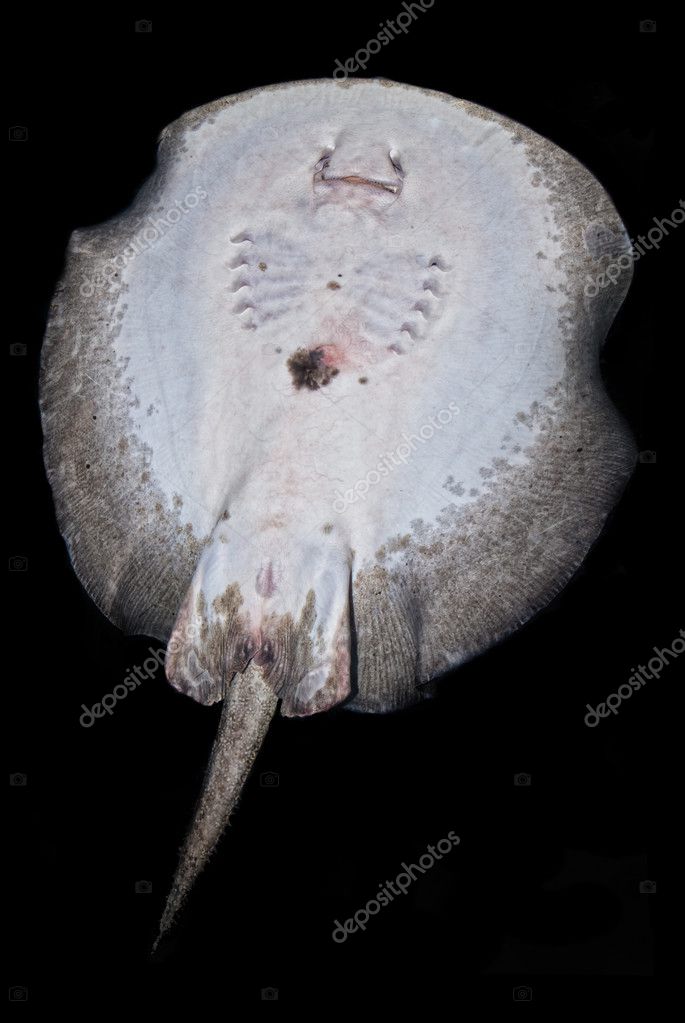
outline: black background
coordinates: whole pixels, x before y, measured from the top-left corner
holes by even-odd
[[[92,605],[73,573],[56,527],[42,465],[37,396],[38,357],[47,311],[71,230],[103,221],[127,206],[154,165],[157,136],[180,113],[221,96],[279,81],[331,76],[335,60],[350,57],[402,8],[400,0],[383,4],[293,5],[119,13],[16,13],[8,35],[13,82],[10,124],[28,127],[26,142],[10,143],[5,215],[10,222],[10,344],[26,344],[26,356],[6,355],[12,413],[7,472],[12,485],[7,557],[27,557],[29,570],[8,575],[7,681],[14,704],[8,771],[27,773],[27,786],[9,786],[13,847],[10,869],[11,933],[8,984],[27,987],[29,1003],[74,1010],[82,1006],[218,1005],[228,1011],[257,1004],[268,986],[290,1007],[389,1006],[416,998],[459,1008],[513,1003],[513,987],[528,984],[538,1004],[610,1006],[651,998],[654,912],[659,896],[639,894],[638,881],[660,876],[653,840],[657,770],[650,752],[670,681],[648,683],[615,717],[590,730],[583,723],[586,702],[597,705],[682,626],[664,594],[660,566],[644,537],[659,531],[659,463],[641,463],[596,547],[563,594],[515,636],[444,680],[439,698],[409,712],[385,717],[332,713],[306,720],[275,720],[230,828],[172,935],[154,961],[150,948],[217,724],[219,708],[202,708],[169,688],[160,672],[87,730],[78,717],[148,656],[149,640],[123,637]],[[371,59],[366,73],[433,88],[494,108],[548,137],[586,163],[611,194],[633,238],[674,209],[680,197],[654,155],[670,26],[659,19],[657,33],[640,33],[639,20],[657,12],[572,7],[558,13],[472,11],[438,0],[400,37]],[[633,286],[602,356],[605,382],[643,449],[656,449],[653,291],[669,254],[670,238],[637,263]],[[334,919],[344,920],[451,829],[461,836],[461,845],[342,946],[330,940]],[[151,18],[152,33],[135,33],[136,18]],[[531,774],[530,787],[512,784],[519,771]],[[278,785],[259,784],[264,771],[277,774]],[[151,882],[149,895],[134,892],[138,880]]]

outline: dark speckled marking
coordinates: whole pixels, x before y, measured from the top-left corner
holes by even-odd
[[[210,610],[201,589],[195,597],[190,590],[177,618],[167,653],[166,672],[170,683],[181,692],[204,704],[214,703],[224,696],[224,681],[229,684],[236,672],[243,672],[251,659],[259,665],[266,683],[282,701],[282,713],[287,716],[301,716],[324,710],[343,699],[349,690],[349,664],[344,678],[344,653],[350,646],[349,619],[344,616],[347,627],[346,634],[339,629],[333,653],[336,666],[333,675],[315,695],[310,706],[298,692],[299,681],[314,667],[323,654],[317,639],[316,593],[310,589],[297,619],[289,613],[279,616],[271,614],[264,619],[258,633],[251,632],[241,611],[243,600],[239,585],[233,582],[213,602]]]
[[[450,475],[442,486],[456,496],[463,496],[465,492],[465,489],[462,483],[454,480],[454,476]]]
[[[298,390],[304,387],[311,390],[315,390],[328,384],[339,372],[337,368],[326,365],[323,351],[319,349],[312,349],[300,348],[289,357],[287,364],[295,386]]]

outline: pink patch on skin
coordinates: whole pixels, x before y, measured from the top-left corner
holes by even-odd
[[[317,336],[329,339],[324,343],[312,343],[309,350],[316,350],[322,354],[324,365],[340,372],[346,370],[358,373],[378,363],[386,360],[395,352],[399,354],[402,350],[397,346],[381,347],[373,343],[362,333],[361,326],[356,316],[351,314],[342,319],[325,317]]]
[[[255,588],[258,595],[265,599],[272,597],[276,590],[275,574],[272,563],[269,562],[261,568],[257,576],[256,581]]]
[[[346,351],[334,344],[319,345],[316,350],[321,353],[323,364],[328,367],[340,369],[349,364]]]

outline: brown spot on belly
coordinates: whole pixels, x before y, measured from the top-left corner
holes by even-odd
[[[302,348],[295,351],[287,361],[287,365],[293,379],[294,384],[297,389],[304,387],[313,390],[317,389],[328,384],[339,371],[336,367],[329,364],[326,358],[326,354],[322,346],[311,350]]]
[[[341,286],[340,284],[339,284],[335,281],[330,281],[326,286],[328,289],[333,290],[339,290]]]

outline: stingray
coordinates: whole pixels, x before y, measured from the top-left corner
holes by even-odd
[[[396,711],[434,695],[438,679],[503,639],[548,604],[578,569],[635,466],[635,443],[602,386],[598,353],[630,283],[626,272],[611,289],[587,289],[614,253],[629,247],[626,231],[607,193],[587,169],[553,143],[497,113],[441,93],[380,80],[317,80],[278,85],[225,98],[184,115],[161,134],[157,168],[128,210],[103,225],[74,231],[50,313],[40,374],[45,461],[60,527],[79,578],[102,612],[125,632],[151,635],[167,643],[165,674],[173,687],[204,705],[223,700],[218,736],[160,927],[166,932],[227,823],[275,713],[303,717],[339,707],[369,714]]]

